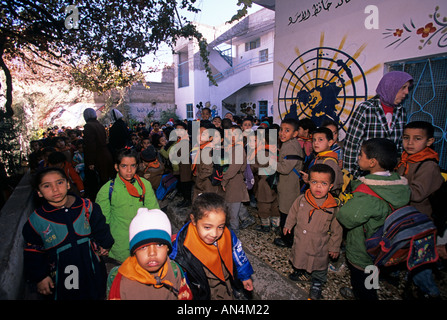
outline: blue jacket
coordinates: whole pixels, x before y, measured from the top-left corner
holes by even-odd
[[[170,258],[180,264],[185,272],[186,279],[192,291],[194,300],[210,300],[210,290],[207,278],[203,269],[202,263],[183,245],[187,232],[187,228],[190,222],[186,223],[178,233],[174,242]],[[233,264],[235,269],[233,273],[239,280],[244,281],[249,279],[254,272],[252,267],[243,249],[240,241],[232,230],[230,229],[231,234],[232,246]]]

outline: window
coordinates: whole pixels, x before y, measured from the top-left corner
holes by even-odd
[[[259,119],[261,119],[268,116],[268,101],[259,101]]]
[[[179,52],[178,55],[178,87],[180,88],[189,86],[189,69],[188,56],[188,52],[186,51],[184,52]]]
[[[255,49],[259,47],[260,47],[260,38],[254,40],[253,41],[247,42],[245,44],[245,51],[247,51]]]
[[[446,135],[447,121],[447,80],[445,76],[447,73],[447,56],[441,57],[431,57],[416,61],[402,61],[394,63],[388,65],[390,71],[396,70],[408,72],[414,78],[413,87],[404,103],[404,107],[407,112],[407,121],[426,121],[432,123],[435,128],[435,142],[433,145],[435,151],[439,154],[440,160],[439,164],[442,169],[447,169],[447,139]]]
[[[263,49],[265,50],[260,50],[259,53],[259,62],[264,62],[268,61],[268,49]]]
[[[194,118],[193,109],[193,104],[187,104],[186,107],[186,117],[188,120],[192,120]]]

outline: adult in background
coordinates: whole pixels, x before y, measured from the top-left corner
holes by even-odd
[[[104,127],[97,119],[96,111],[90,107],[84,110],[83,116],[86,123],[84,126],[84,151],[85,173],[85,179],[84,183],[86,195],[89,198],[94,201],[99,188],[114,176],[114,165],[112,156],[107,145],[107,135]]]
[[[402,153],[402,138],[404,125],[406,124],[406,113],[402,103],[408,93],[413,80],[411,75],[402,71],[391,71],[383,76],[378,85],[376,91],[376,96],[363,102],[354,110],[349,123],[344,145],[343,165],[354,177],[358,177],[363,174],[359,168],[357,162],[358,157],[360,153],[360,148],[363,142],[372,138],[387,138],[395,143],[399,153]]]
[[[109,144],[112,155],[115,161],[118,151],[120,150],[130,143],[130,136],[128,128],[126,124],[123,119],[123,115],[120,111],[116,109],[112,109],[110,114],[113,122],[114,121],[113,125],[109,128]]]

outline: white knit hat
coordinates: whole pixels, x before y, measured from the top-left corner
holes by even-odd
[[[130,224],[129,231],[129,245],[130,251],[132,254],[135,250],[144,245],[152,242],[161,243],[168,245],[169,251],[172,249],[171,236],[171,224],[166,214],[162,211],[158,209],[154,209],[140,208]]]

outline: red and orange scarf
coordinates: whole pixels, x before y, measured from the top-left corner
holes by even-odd
[[[191,222],[188,227],[187,234],[184,241],[184,246],[188,248],[193,255],[209,270],[222,281],[225,281],[224,273],[222,267],[222,261],[232,276],[233,274],[233,266],[232,251],[231,234],[228,228],[225,228],[223,234],[220,239],[217,240],[217,245],[209,245],[203,242],[198,235],[197,229]]]
[[[314,197],[311,193],[310,189],[307,189],[305,193],[305,198],[308,202],[313,208],[311,211],[310,209],[308,222],[309,224],[311,220],[314,212],[316,211],[314,210],[322,210],[326,212],[327,212],[326,209],[333,208],[338,206],[338,204],[334,198],[329,192],[327,196],[327,197],[323,204],[320,206],[318,206]]]
[[[420,152],[410,155],[405,151],[403,151],[401,159],[396,168],[396,170],[400,168],[403,165],[405,169],[403,175],[404,175],[408,174],[409,164],[414,163],[420,162],[429,159],[433,159],[439,162],[439,154],[429,147],[427,147]]]
[[[138,175],[135,175],[134,177],[138,183],[138,184],[142,189],[142,194],[140,195],[137,189],[133,184],[128,181],[124,179],[119,175],[120,179],[122,180],[125,185],[128,192],[131,196],[138,198],[140,202],[144,202],[144,198],[146,190],[144,184]]]

